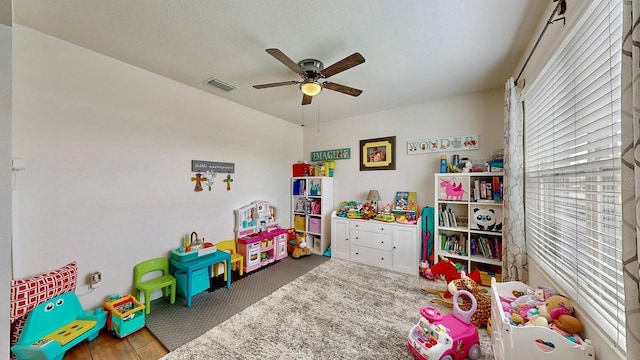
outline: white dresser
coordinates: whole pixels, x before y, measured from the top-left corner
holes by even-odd
[[[348,260],[400,272],[418,276],[418,268],[420,249],[420,234],[421,224],[404,224],[371,220],[350,219],[336,216],[334,211],[331,217],[331,253],[332,257]]]

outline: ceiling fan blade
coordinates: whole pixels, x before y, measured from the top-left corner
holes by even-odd
[[[343,85],[335,83],[327,82],[323,82],[323,87],[331,90],[339,92],[356,97],[360,95],[362,92],[362,90],[357,89]]]
[[[278,49],[274,48],[270,48],[265,51],[285,65],[293,71],[299,74],[303,74],[304,70],[296,63],[292,60],[286,55]]]
[[[361,54],[357,52],[351,55],[320,71],[324,78],[328,78],[336,74],[356,66],[365,62],[364,58]]]
[[[259,89],[274,87],[281,86],[297,84],[300,82],[296,81],[284,81],[286,82],[266,83],[268,84],[253,85],[254,88]]]
[[[312,96],[311,96],[304,94],[303,93],[302,104],[302,105],[306,105],[311,104],[312,100]]]

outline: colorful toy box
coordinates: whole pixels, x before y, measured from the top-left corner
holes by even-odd
[[[308,232],[318,234],[322,233],[321,232],[321,219],[319,218],[309,218],[309,221]]]
[[[298,231],[304,231],[306,230],[305,223],[305,217],[300,215],[295,215],[294,218],[294,228]]]
[[[293,164],[293,177],[298,177],[309,176],[310,174],[310,166],[309,164],[301,163],[295,163],[297,164]]]
[[[144,327],[145,323],[145,306],[137,300],[132,295],[126,295],[122,297],[115,295],[110,298],[110,300],[105,303],[104,309],[108,312],[107,323],[107,329],[111,331],[114,335],[122,338]]]

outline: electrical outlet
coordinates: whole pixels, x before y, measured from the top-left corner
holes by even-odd
[[[96,271],[90,274],[90,284],[92,289],[100,286],[101,278],[101,273]]]
[[[90,288],[93,289],[97,288],[101,286],[101,273],[97,271],[90,274],[90,279],[91,285],[90,283]]]

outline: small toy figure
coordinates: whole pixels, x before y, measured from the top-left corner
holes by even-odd
[[[199,192],[203,191],[202,185],[201,183],[206,180],[201,176],[203,175],[199,173],[195,175],[197,176],[191,178],[191,181],[195,181],[196,183],[194,190],[195,192]]]
[[[226,182],[227,186],[227,191],[230,191],[231,189],[231,182],[233,182],[233,179],[232,179],[230,174],[228,174],[225,180],[222,181]]]
[[[383,210],[384,214],[390,214],[391,212],[391,208],[390,203],[388,203],[384,206]]]

